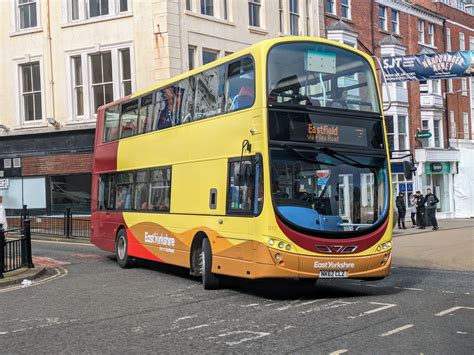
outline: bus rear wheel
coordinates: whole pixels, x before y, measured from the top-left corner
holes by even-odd
[[[210,243],[208,238],[204,238],[202,242],[202,255],[201,259],[202,265],[201,269],[202,271],[202,282],[204,289],[208,290],[217,289],[219,288],[220,281],[219,276],[215,274],[211,271],[212,269],[212,252]]]
[[[126,233],[124,229],[120,229],[117,234],[116,238],[115,247],[115,253],[117,262],[120,267],[125,268],[129,268],[134,266],[135,262],[133,258],[128,255],[128,239]]]

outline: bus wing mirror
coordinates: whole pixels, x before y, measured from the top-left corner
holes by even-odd
[[[407,180],[411,180],[413,176],[413,174],[416,170],[416,168],[411,162],[405,161],[403,163],[404,175]]]

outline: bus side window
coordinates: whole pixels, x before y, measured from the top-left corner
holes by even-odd
[[[242,165],[240,160],[232,161],[229,164],[229,174],[227,204],[227,213],[254,213],[255,195],[255,162],[248,160],[242,160]]]
[[[106,175],[105,202],[105,208],[108,210],[115,209],[115,205],[116,185],[116,176],[113,174],[108,174],[109,175]]]
[[[224,86],[224,75],[225,73],[224,66],[214,68],[210,69],[196,76],[197,83],[196,84],[195,113],[198,119],[210,117],[217,115],[223,112]]]
[[[131,209],[132,205],[133,187],[133,172],[127,172],[125,173],[119,173],[117,177],[116,198],[116,209],[123,210],[127,210]]]
[[[124,138],[129,137],[135,135],[137,130],[138,108],[138,100],[133,100],[122,105],[120,124],[121,122],[121,131],[120,138]]]
[[[118,139],[119,127],[119,114],[118,110],[119,106],[117,105],[107,109],[105,112],[104,133],[104,137],[103,141],[106,142],[112,141]]]
[[[150,171],[137,171],[136,176],[135,194],[134,209],[137,210],[150,210],[149,201],[149,197],[150,183],[149,181]]]
[[[239,109],[247,108],[253,105],[255,93],[255,80],[254,67],[251,58],[247,57],[235,62],[229,64],[228,69],[226,92],[226,111],[233,111]]]
[[[150,209],[156,211],[169,212],[170,208],[170,204],[171,180],[170,181],[171,169],[169,168],[163,168],[159,169],[153,170],[152,169],[151,174],[150,198],[149,203]]]
[[[153,118],[153,95],[151,94],[141,98],[140,103],[139,116],[138,131],[139,135],[141,133],[150,132],[151,130]]]
[[[180,114],[180,122],[181,124],[190,122],[194,121],[194,100],[195,80],[195,76],[181,80],[178,85],[181,95],[180,94],[179,107],[178,107]]]
[[[175,92],[174,87],[169,87],[164,89],[157,91],[156,95],[156,99],[155,116],[153,126],[153,130],[157,130],[167,128],[173,126],[174,118],[176,114],[175,110],[174,103]]]

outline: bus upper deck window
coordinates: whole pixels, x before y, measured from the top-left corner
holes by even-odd
[[[121,138],[125,138],[136,134],[137,129],[138,109],[138,100],[133,100],[133,101],[126,103],[122,105],[122,110],[120,122],[121,122],[121,135],[120,133]]]
[[[253,63],[251,59],[247,57],[235,62],[229,64],[228,71],[228,80],[226,88],[226,101],[227,111],[233,111],[239,109],[250,107],[253,105],[255,94],[255,76]]]
[[[118,106],[109,107],[105,112],[104,138],[103,141],[106,142],[113,141],[118,139],[119,131],[119,117]]]

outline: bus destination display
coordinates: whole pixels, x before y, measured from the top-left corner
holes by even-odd
[[[338,144],[362,146],[367,146],[367,132],[366,128],[349,126],[332,124],[320,123],[315,124],[310,122],[307,126],[307,140],[313,142]]]

